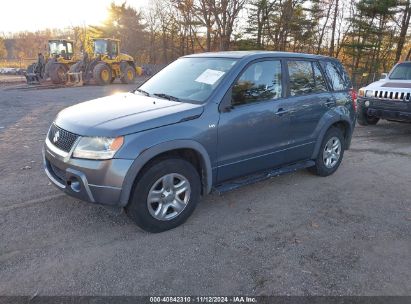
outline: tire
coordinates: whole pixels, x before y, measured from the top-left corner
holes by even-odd
[[[328,176],[334,173],[339,167],[343,158],[345,146],[345,140],[342,131],[338,128],[332,126],[326,133],[323,139],[319,152],[315,161],[315,166],[308,169],[311,171],[311,172],[319,176]],[[334,144],[336,148],[331,150],[334,152],[334,157],[324,150],[330,150],[327,148],[334,148]],[[334,162],[327,163],[326,159],[334,158]],[[339,141],[339,147],[338,152],[336,145]],[[338,154],[338,159],[335,159],[337,154]],[[329,155],[329,157],[325,156]]]
[[[66,65],[58,63],[52,65],[49,70],[49,75],[53,84],[62,84],[66,83],[67,79],[67,73],[68,69]]]
[[[121,68],[121,75],[120,79],[123,84],[131,84],[135,82],[136,76],[136,71],[130,64],[126,64],[122,70]]]
[[[95,80],[96,84],[101,85],[106,85],[110,84],[112,77],[112,72],[109,66],[102,62],[100,62],[94,67],[93,72],[93,77]]]
[[[357,115],[357,120],[359,124],[363,126],[372,125],[376,125],[380,119],[380,118],[367,115],[364,110],[359,110],[358,114]]]
[[[184,223],[194,210],[200,198],[201,184],[199,174],[192,164],[182,159],[176,158],[169,158],[154,163],[142,172],[141,176],[136,182],[131,194],[129,203],[125,209],[128,216],[142,229],[149,232],[157,233],[172,229]],[[180,190],[180,194],[176,195],[174,191],[176,185],[185,185],[187,191]],[[149,203],[148,197],[150,193],[153,198]],[[176,209],[170,204],[174,204],[182,209]],[[174,186],[169,187],[168,184],[171,185],[171,179]],[[175,200],[178,195],[179,201]],[[156,218],[156,211],[159,212]],[[163,183],[164,180],[169,181]],[[185,184],[181,183],[185,180]]]

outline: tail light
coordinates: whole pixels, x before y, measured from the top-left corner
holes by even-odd
[[[357,109],[357,93],[355,89],[351,89],[350,92],[351,97],[353,105],[354,111],[358,110]]]

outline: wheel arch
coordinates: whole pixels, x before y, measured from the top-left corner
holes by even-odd
[[[135,69],[136,68],[135,63],[133,60],[128,60],[127,63]]]
[[[328,120],[326,124],[324,124],[320,132],[316,142],[312,156],[314,160],[317,156],[320,148],[324,137],[327,131],[332,127],[336,127],[343,131],[344,139],[345,139],[344,146],[345,149],[349,149],[351,141],[351,139],[353,128],[348,118],[343,117],[339,116],[334,116],[332,119]]]
[[[207,152],[201,144],[195,141],[189,140],[176,140],[156,145],[143,151],[134,161],[128,171],[124,180],[120,198],[120,206],[124,207],[128,204],[130,195],[135,183],[138,179],[140,174],[144,169],[155,161],[163,158],[177,156],[187,160],[195,166],[200,176],[202,187],[202,193],[208,193],[211,191],[212,181],[212,171],[211,162]]]
[[[120,69],[122,70],[128,65],[129,65],[135,69],[135,62],[132,60],[121,60],[120,63]]]

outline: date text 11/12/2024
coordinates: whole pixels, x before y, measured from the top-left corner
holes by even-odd
[[[150,303],[257,303],[257,299],[255,297],[241,296],[234,296],[230,297],[222,296],[197,296],[193,297],[187,296],[161,296],[159,297],[150,297]]]

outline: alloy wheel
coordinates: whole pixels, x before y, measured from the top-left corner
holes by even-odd
[[[149,191],[147,199],[147,206],[150,213],[156,220],[167,221],[176,218],[186,207],[190,199],[191,189],[189,181],[182,175],[175,173],[170,173],[158,179],[153,185]]]
[[[340,139],[336,137],[331,137],[328,141],[324,148],[323,155],[323,159],[324,165],[328,168],[333,168],[338,162],[340,158],[341,152],[341,143]]]

